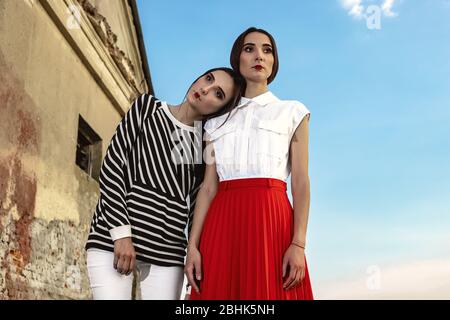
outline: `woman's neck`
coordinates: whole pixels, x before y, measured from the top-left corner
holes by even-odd
[[[186,125],[190,126],[194,126],[194,121],[201,121],[203,117],[193,109],[187,101],[185,101],[179,105],[170,108],[174,117],[179,121]]]
[[[267,82],[252,82],[247,80],[247,85],[245,93],[245,97],[250,99],[269,91],[267,84]]]

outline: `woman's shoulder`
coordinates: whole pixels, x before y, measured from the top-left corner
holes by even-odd
[[[152,94],[147,92],[143,92],[145,93],[140,93],[135,99],[135,101],[139,101],[140,103],[145,105],[148,106],[153,106],[159,102],[161,102],[161,100],[156,97]]]
[[[210,132],[216,129],[224,123],[227,119],[229,113],[228,113],[223,114],[223,115],[208,119],[205,123],[204,126],[205,131]]]
[[[280,119],[283,119],[283,122],[287,124],[289,129],[292,133],[295,129],[304,118],[307,117],[309,118],[310,114],[311,113],[309,109],[305,104],[300,101],[296,100],[281,100],[278,102],[282,104],[281,108],[277,108],[278,110],[282,109],[284,112],[278,112]]]
[[[146,115],[144,116],[149,116],[149,115],[154,113],[158,108],[162,107],[163,103],[163,101],[159,99],[150,93],[146,92],[137,95],[134,100],[132,106],[136,108],[140,113]]]
[[[285,106],[290,110],[293,112],[298,113],[298,112],[303,113],[310,113],[310,111],[308,107],[303,103],[301,101],[295,100],[280,100],[279,103],[284,105]]]

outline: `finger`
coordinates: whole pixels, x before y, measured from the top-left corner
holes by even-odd
[[[195,269],[196,273],[196,278],[199,282],[200,281],[202,276],[201,267],[201,261],[195,261],[194,264]]]
[[[299,282],[298,281],[294,279],[291,283],[286,289],[287,290],[289,290],[295,288],[298,284]]]
[[[119,258],[117,266],[117,270],[120,274],[124,274],[124,273],[126,266],[126,257],[123,255]]]
[[[304,279],[306,275],[306,271],[305,268],[302,268],[301,271],[301,273],[299,281],[302,282]]]
[[[294,288],[295,287],[299,284],[301,275],[301,270],[302,269],[298,268],[296,273],[295,276],[294,281],[291,283],[290,288]]]
[[[118,260],[119,260],[119,256],[116,252],[114,255],[113,267],[115,267],[113,268],[117,270]]]
[[[293,279],[290,273],[289,273],[286,278],[283,284],[283,288],[286,288],[289,283],[292,282]]]
[[[199,291],[199,289],[194,279],[193,272],[193,266],[191,263],[187,268],[187,275],[188,281],[192,288],[194,288],[198,293]]]
[[[130,268],[128,273],[127,274],[127,275],[131,274],[134,270],[136,265],[136,259],[135,255],[132,255],[130,262]]]
[[[287,261],[283,261],[283,263],[282,270],[283,270],[282,274],[282,278],[284,278],[286,273],[287,265]]]
[[[295,269],[295,273],[289,276],[293,279],[292,280],[288,285],[286,289],[287,290],[289,290],[294,287],[297,283],[297,281],[298,269]]]
[[[130,262],[131,260],[129,256],[124,256],[124,260],[122,274],[124,275],[128,274],[128,273],[130,269]]]
[[[290,266],[290,271],[288,277],[285,282],[283,287],[287,289],[288,287],[295,278],[296,270],[296,269]]]
[[[293,275],[292,272],[290,272],[290,273],[287,280],[286,281],[284,288],[288,291],[292,283],[295,279],[295,272]]]
[[[121,272],[123,268],[123,261],[122,256],[118,255],[116,264],[116,268],[114,268],[118,271],[117,272],[121,273]]]

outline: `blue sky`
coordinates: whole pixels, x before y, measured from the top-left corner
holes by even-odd
[[[235,38],[249,26],[264,28],[274,35],[279,50],[280,71],[269,89],[282,99],[295,99],[304,103],[311,112],[310,129],[310,160],[311,200],[307,256],[313,287],[317,298],[411,297],[411,289],[420,297],[435,297],[435,286],[440,286],[440,297],[450,298],[450,283],[442,284],[439,279],[450,275],[437,272],[450,256],[450,69],[450,0],[378,0],[278,1],[274,2],[246,1],[213,2],[209,1],[158,1],[138,0],[138,4],[155,96],[174,104],[180,102],[193,79],[208,68],[229,64],[229,52]],[[376,290],[355,288],[354,282],[367,280],[369,266],[377,266],[381,273],[381,286]],[[428,288],[406,288],[392,272],[396,269],[405,277],[426,277],[436,273],[436,279],[426,281]],[[368,28],[367,21],[372,15],[366,10],[371,4],[380,10],[380,29]],[[413,267],[426,262],[428,267],[419,272]]]

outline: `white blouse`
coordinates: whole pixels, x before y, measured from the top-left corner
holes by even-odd
[[[230,113],[208,120],[205,124],[205,139],[212,142],[215,154],[216,168],[220,181],[237,179],[262,177],[279,179],[285,181],[291,170],[289,155],[290,143],[296,129],[306,115],[311,113],[302,103],[295,101],[282,101],[269,91],[251,99],[243,97],[237,107],[231,111],[231,115],[222,127],[221,125]]]

